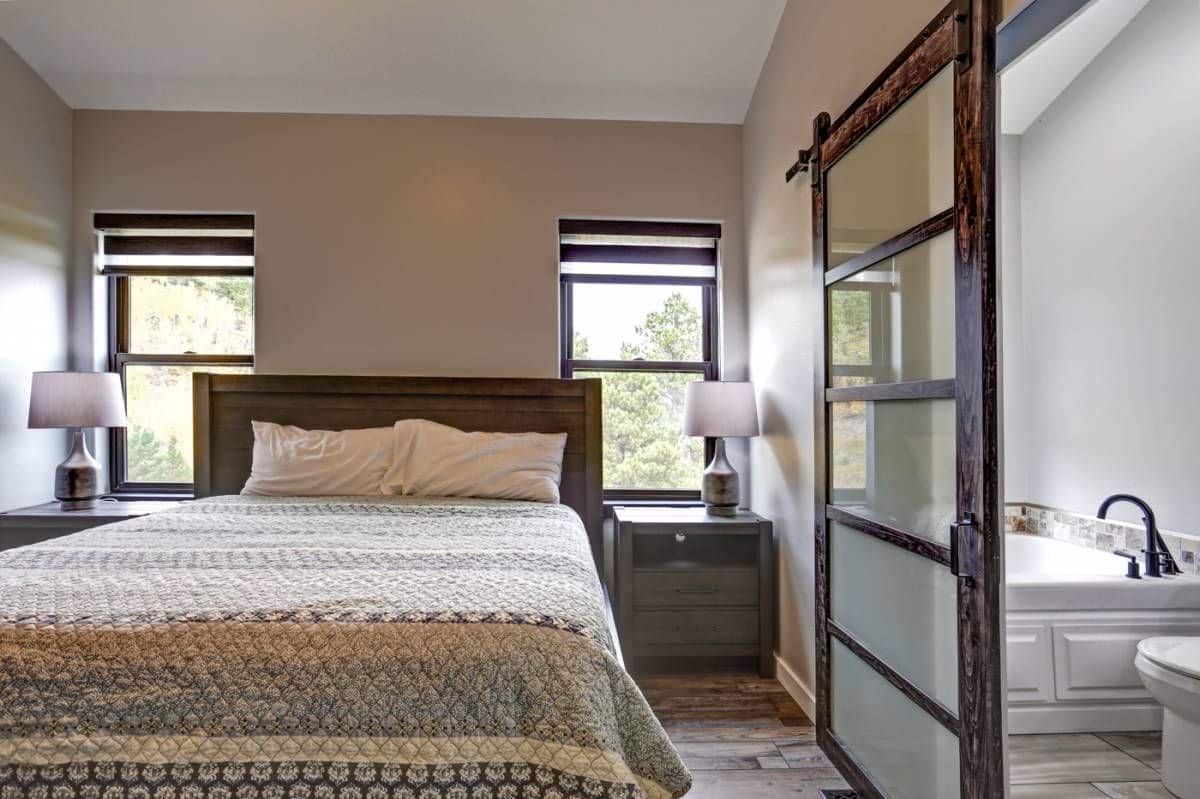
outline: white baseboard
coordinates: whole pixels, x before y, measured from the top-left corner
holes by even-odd
[[[1162,708],[1156,702],[1141,703],[1094,703],[1088,704],[1048,703],[1033,705],[1010,704],[1008,711],[1008,733],[1013,734],[1044,734],[1049,733],[1150,731],[1162,729]]]
[[[800,706],[810,720],[815,721],[816,709],[815,693],[798,677],[794,671],[777,653],[775,656],[776,676],[781,684],[789,694]]]

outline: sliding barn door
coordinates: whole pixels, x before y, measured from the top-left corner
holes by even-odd
[[[823,302],[817,370],[818,387],[816,532],[817,546],[818,735],[820,743],[861,796],[895,799],[997,799],[1005,794],[1000,662],[1001,508],[999,491],[994,214],[994,2],[976,0],[949,5],[836,122],[823,113],[814,126],[814,146],[806,153],[813,190],[814,259]]]

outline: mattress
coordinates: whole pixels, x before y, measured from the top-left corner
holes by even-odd
[[[0,799],[96,797],[271,799],[534,799],[675,797],[687,792],[691,778],[641,694],[615,657],[602,594],[583,525],[570,507],[538,503],[455,499],[218,497],[0,554]]]

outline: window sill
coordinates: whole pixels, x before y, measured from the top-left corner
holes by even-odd
[[[105,494],[104,497],[124,501],[182,501],[191,500],[195,498],[193,493],[140,491],[116,491]]]
[[[611,509],[618,506],[633,507],[702,507],[704,503],[698,498],[694,499],[676,498],[657,498],[650,497],[634,499],[604,499],[605,516],[611,515]],[[195,499],[194,494],[173,492],[168,493],[144,491],[119,491],[108,493],[103,496],[123,501],[185,501]]]
[[[678,508],[703,507],[703,503],[699,499],[663,498],[642,498],[638,499],[605,499],[603,503],[603,515],[606,520],[612,518],[614,507],[667,507]]]

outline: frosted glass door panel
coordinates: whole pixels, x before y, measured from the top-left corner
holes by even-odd
[[[831,642],[832,689],[831,702],[831,729],[875,778],[891,799],[957,799],[961,796],[958,738],[912,702],[836,639]]]
[[[953,63],[944,69],[828,170],[828,269],[838,265],[953,206]]]
[[[842,524],[830,523],[831,616],[835,622],[916,686],[956,714],[958,693],[957,650],[956,579],[945,566]]]
[[[953,233],[949,231],[864,270],[827,288],[829,322],[831,383],[833,387],[955,377],[955,306]]]
[[[955,521],[956,483],[956,432],[955,401],[951,399],[932,400],[866,401],[837,402],[830,404],[830,502],[853,510],[885,524],[940,543],[949,543],[949,525]]]

